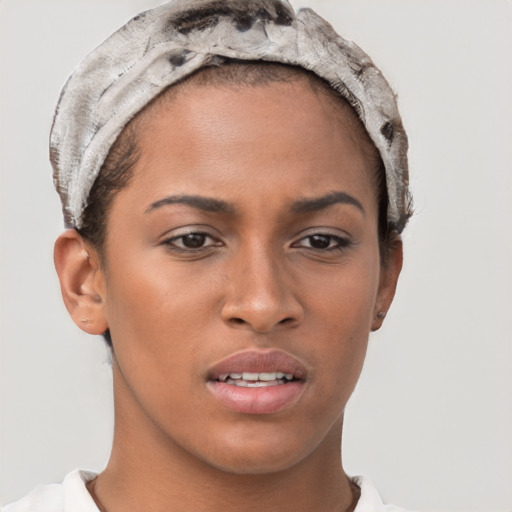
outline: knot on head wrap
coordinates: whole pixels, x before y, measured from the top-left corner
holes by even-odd
[[[355,44],[340,37],[327,22],[310,9],[302,9],[295,13],[287,0],[174,0],[162,6],[136,16],[86,57],[69,79],[62,92],[56,111],[50,139],[50,158],[54,171],[54,181],[62,202],[66,226],[80,228],[90,191],[111,147],[127,123],[164,89],[201,68],[228,59],[274,62],[298,66],[311,71],[328,82],[355,109],[381,156],[385,168],[388,197],[388,222],[400,232],[408,221],[410,197],[408,189],[407,140],[393,91],[367,54]]]

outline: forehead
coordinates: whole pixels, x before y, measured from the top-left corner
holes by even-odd
[[[234,92],[247,92],[241,101],[256,102],[260,109],[275,108],[275,105],[269,107],[270,102],[265,102],[276,90],[291,89],[294,96],[314,98],[316,106],[322,106],[325,117],[323,121],[330,123],[342,123],[347,126],[351,136],[371,159],[373,163],[380,159],[379,154],[357,114],[347,101],[331,88],[327,82],[313,73],[300,67],[274,63],[249,61],[228,63],[221,66],[213,66],[201,69],[183,81],[170,87],[149,104],[134,120],[134,124],[145,123],[157,115],[167,112],[166,106],[185,94],[192,95],[196,104],[195,110],[201,110],[199,98],[217,95],[225,97]],[[282,110],[283,122],[292,117],[296,107],[284,102]],[[308,112],[306,108],[299,108],[306,116]],[[254,117],[247,117],[247,123],[253,122]],[[254,98],[249,98],[251,89],[255,93]],[[229,109],[229,102],[225,107]],[[239,94],[237,99],[244,95]]]
[[[373,151],[377,151],[355,110],[350,105],[347,100],[336,91],[323,79],[312,72],[301,67],[277,63],[258,61],[231,61],[219,66],[211,66],[200,69],[182,81],[168,88],[147,106],[137,117],[143,119],[159,110],[166,102],[171,101],[185,91],[203,89],[197,93],[210,94],[213,87],[238,91],[262,86],[283,85],[287,84],[314,93],[325,101],[329,106],[329,110],[339,114],[338,120],[349,123],[360,140]]]
[[[133,182],[150,201],[164,188],[170,193],[188,193],[197,189],[208,190],[217,197],[236,192],[250,194],[259,191],[268,196],[272,189],[279,189],[292,195],[322,194],[347,185],[349,181],[363,189],[369,189],[373,197],[372,174],[373,162],[368,158],[364,140],[354,125],[355,121],[344,112],[334,108],[330,99],[314,90],[303,80],[237,88],[232,86],[194,85],[182,89],[157,102],[138,120],[136,129],[139,154]]]

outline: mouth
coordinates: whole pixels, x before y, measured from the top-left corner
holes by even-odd
[[[221,361],[212,367],[208,375],[207,387],[221,405],[239,413],[250,414],[268,414],[275,413],[290,407],[297,402],[304,390],[306,379],[306,369],[296,358],[282,351],[274,350],[251,350],[237,353]]]

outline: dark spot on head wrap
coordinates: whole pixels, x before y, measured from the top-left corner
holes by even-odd
[[[217,25],[221,14],[216,10],[212,10],[208,11],[204,10],[199,10],[195,11],[190,11],[170,21],[172,26],[182,33],[186,34],[193,30],[199,30],[201,31],[213,26]]]
[[[251,29],[254,24],[255,20],[255,19],[249,16],[239,16],[236,20],[236,27],[238,31],[243,32],[244,32]]]
[[[293,13],[287,11],[285,7],[279,2],[275,0],[261,0],[257,2],[250,0],[244,3],[237,2],[233,2],[229,0],[213,0],[185,11],[169,20],[168,24],[168,28],[177,30],[182,33],[186,34],[193,30],[204,30],[210,27],[217,25],[221,17],[230,17],[234,22],[238,30],[242,32],[250,29],[257,20],[272,21],[278,25],[290,25],[293,18]]]
[[[394,128],[391,122],[386,122],[381,128],[380,130],[382,134],[386,139],[388,143],[388,148],[392,144],[394,137]]]
[[[291,25],[292,21],[292,17],[288,11],[286,10],[282,4],[276,4],[275,6],[276,16],[274,20],[274,22],[278,25],[288,26]]]
[[[148,11],[145,11],[141,13],[134,17],[132,21],[137,21],[146,17],[148,13]]]
[[[363,76],[367,70],[370,66],[366,63],[364,63],[359,66],[351,66],[351,68],[354,72],[358,79],[362,81],[364,80]]]
[[[175,67],[179,67],[183,65],[186,61],[186,59],[187,55],[191,52],[188,50],[184,50],[182,51],[170,54],[168,58],[169,62]]]

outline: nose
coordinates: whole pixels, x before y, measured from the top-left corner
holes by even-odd
[[[273,258],[269,251],[251,251],[239,256],[239,262],[235,262],[231,267],[228,279],[227,291],[221,313],[222,319],[232,327],[252,330],[258,333],[268,333],[279,327],[294,327],[300,324],[303,319],[304,311],[302,306],[292,288],[293,280],[287,273],[283,264],[279,264],[278,258]]]

